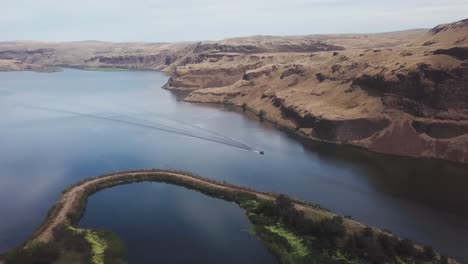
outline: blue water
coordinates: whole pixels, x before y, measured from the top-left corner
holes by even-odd
[[[0,251],[13,247],[27,238],[41,222],[52,204],[59,198],[60,191],[70,184],[85,178],[119,170],[149,168],[164,168],[190,171],[211,178],[265,191],[281,192],[319,204],[332,210],[434,247],[442,252],[468,262],[468,227],[468,167],[444,162],[383,156],[364,151],[323,144],[304,144],[258,119],[226,107],[184,103],[178,96],[160,87],[167,81],[167,77],[158,72],[99,72],[66,70],[57,73],[9,72],[0,75]],[[176,119],[221,133],[265,152],[264,156],[237,148],[132,125],[41,109],[37,106],[74,111],[150,124],[156,122],[180,128],[180,124],[175,124],[167,119]],[[204,198],[199,194],[186,194],[169,187],[149,187],[137,185],[107,190],[90,199],[89,208],[114,208],[115,214],[125,214],[125,208],[114,206],[114,197],[131,197],[130,193],[144,192],[156,200],[162,199],[168,203],[172,200],[162,196],[160,188],[164,189],[179,201],[188,201],[184,198],[193,195],[198,203],[230,205],[226,202]],[[87,226],[107,226],[126,240],[126,234],[132,233],[132,237],[141,237],[140,243],[154,244],[158,237],[150,236],[143,229],[129,232],[131,228],[118,217],[100,218],[90,209],[85,216]],[[156,221],[155,215],[145,206],[132,206],[127,214],[150,218]],[[248,226],[241,211],[233,209],[238,211],[237,225],[227,222],[226,227],[245,235],[239,228]],[[175,221],[182,222],[185,212],[174,212]],[[153,232],[162,232],[168,228],[153,225]],[[179,248],[174,248],[180,255],[185,253]],[[251,242],[246,242],[246,248],[251,247]],[[246,241],[256,241],[246,236]],[[148,252],[149,256],[154,256],[154,252]]]
[[[132,263],[230,263],[234,264],[243,263],[277,263],[276,259],[267,251],[261,241],[249,232],[251,225],[244,213],[236,204],[208,197],[200,193],[180,187],[157,183],[139,183],[105,190],[91,197],[86,213],[81,222],[82,226],[89,228],[101,228],[114,231],[125,241],[127,250],[127,259]]]

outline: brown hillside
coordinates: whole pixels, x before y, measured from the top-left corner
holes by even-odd
[[[228,39],[214,42],[160,43],[116,43],[94,42],[56,43],[16,42],[0,43],[0,69],[18,70],[57,65],[80,67],[114,67],[162,70],[171,76],[166,88],[192,91],[186,101],[234,104],[258,113],[265,113],[265,118],[283,126],[308,139],[358,146],[379,152],[399,155],[435,158],[468,163],[468,51],[468,19],[457,22],[438,26],[430,30],[415,30],[375,34],[318,35],[281,37],[273,36],[257,36]]]
[[[414,43],[415,45],[432,46],[455,47],[456,46],[468,46],[468,18],[460,21],[452,23],[446,24],[442,24],[435,27],[425,34],[425,36],[418,40]]]

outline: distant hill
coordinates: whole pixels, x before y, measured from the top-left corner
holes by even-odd
[[[459,46],[468,46],[468,19],[464,19],[453,23],[446,24],[442,24],[435,27],[425,34],[426,35],[415,43],[426,46],[442,46],[446,47]]]
[[[43,70],[49,67],[61,66],[74,67],[111,67],[162,70],[171,76],[166,88],[190,91],[186,101],[232,104],[253,112],[307,139],[359,146],[373,151],[398,155],[435,158],[468,163],[468,20],[440,25],[428,30],[423,29],[373,34],[347,34],[292,36],[255,36],[212,41],[173,43],[110,43],[94,41],[59,43],[21,42],[0,42],[0,70]]]

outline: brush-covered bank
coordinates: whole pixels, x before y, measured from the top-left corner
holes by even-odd
[[[334,214],[319,206],[273,193],[259,192],[251,189],[218,182],[188,173],[163,170],[142,170],[138,171],[119,172],[85,180],[71,186],[64,191],[61,198],[51,210],[43,224],[27,242],[2,256],[4,263],[73,263],[110,263],[124,262],[124,247],[116,236],[106,231],[80,229],[76,227],[85,210],[88,197],[101,190],[115,186],[137,182],[161,182],[192,189],[213,197],[236,203],[245,210],[249,219],[254,225],[254,232],[267,246],[272,253],[283,263],[457,263],[456,261],[440,255],[428,246],[422,247],[407,239],[401,239],[389,233]]]

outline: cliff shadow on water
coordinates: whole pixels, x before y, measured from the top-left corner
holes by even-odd
[[[323,163],[333,166],[354,168],[361,173],[356,173],[375,188],[373,190],[404,200],[414,201],[449,214],[458,215],[468,219],[468,195],[465,189],[468,184],[468,165],[455,162],[426,158],[407,157],[378,153],[350,145],[340,145],[308,139],[298,135],[293,131],[277,125],[267,120],[263,120],[255,113],[230,104],[204,103],[192,103],[199,107],[214,108],[222,111],[238,113],[257,123],[263,128],[269,130],[281,130],[292,140],[300,142],[304,155],[309,155],[314,159],[318,159]],[[179,97],[187,95],[183,92]]]

